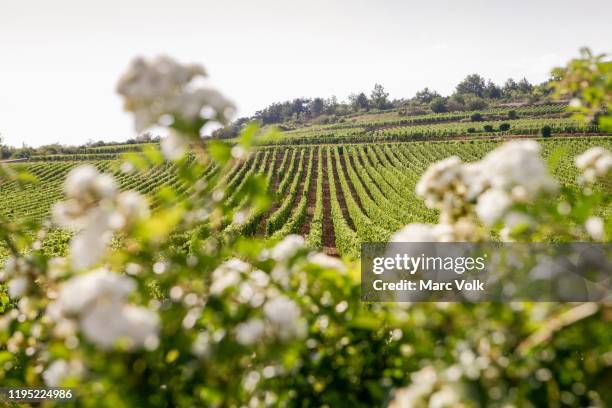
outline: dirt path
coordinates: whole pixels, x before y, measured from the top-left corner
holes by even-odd
[[[274,167],[272,173],[272,185],[269,191],[273,194],[275,194],[278,188],[280,181],[288,166],[289,160],[285,163],[285,169],[279,169],[282,162],[289,149],[286,149],[281,149],[276,153],[276,157],[272,159]],[[262,216],[257,227],[256,236],[261,237],[265,235],[267,219],[279,206],[278,200],[273,199],[272,205]]]
[[[353,221],[349,214],[345,199],[341,188],[340,183],[339,177],[334,155],[333,154],[327,159],[332,162],[328,164],[332,167],[332,169],[337,200],[342,211],[344,218],[351,229],[355,230],[355,226]]]
[[[324,252],[329,255],[335,256],[339,256],[336,246],[336,239],[331,214],[330,189],[328,178],[328,166],[329,162],[327,153],[325,150],[322,155],[323,163],[323,183],[322,187],[323,199],[323,214],[322,229],[323,234],[322,239]]]

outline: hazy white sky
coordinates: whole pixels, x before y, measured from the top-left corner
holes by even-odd
[[[446,95],[467,74],[477,72],[500,83],[509,77],[525,77],[534,82],[545,80],[551,68],[577,55],[579,47],[587,45],[597,52],[610,52],[612,47],[611,0],[473,1],[464,0],[414,1],[284,1],[108,0],[95,2],[78,0],[1,0],[0,5],[0,135],[7,144],[37,146],[50,143],[79,144],[91,140],[123,140],[134,135],[130,117],[122,111],[121,102],[114,90],[116,81],[133,56],[167,54],[185,62],[200,62],[208,68],[211,83],[235,101],[241,115],[248,115],[270,103],[300,96],[308,97],[337,95],[341,100],[354,91],[370,91],[376,81],[382,83],[394,98],[408,97],[427,85]]]

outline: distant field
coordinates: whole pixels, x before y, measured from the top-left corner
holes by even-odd
[[[475,139],[463,141],[279,146],[262,147],[232,169],[224,178],[232,192],[226,199],[236,208],[243,206],[236,198],[243,187],[246,175],[257,173],[265,176],[269,189],[275,196],[272,208],[264,214],[252,214],[240,225],[228,223],[225,230],[270,237],[296,233],[305,236],[314,247],[324,248],[328,253],[356,257],[361,241],[384,241],[401,226],[414,221],[434,221],[435,213],[427,208],[414,196],[414,187],[420,176],[431,163],[455,154],[467,161],[477,160],[501,142],[496,140],[481,140]],[[93,160],[84,152],[83,160],[59,160],[55,157],[39,161],[10,165],[25,167],[39,179],[39,183],[21,190],[15,183],[0,184],[0,214],[19,219],[33,218],[40,219],[48,215],[51,205],[62,198],[62,182],[71,168],[89,162],[101,170],[114,174],[122,189],[134,189],[150,196],[155,207],[154,191],[164,185],[172,186],[182,195],[190,195],[189,189],[179,183],[172,165],[168,163],[152,169],[146,173],[125,174],[121,172],[119,155]],[[564,148],[565,155],[553,172],[562,183],[572,185],[577,175],[572,158],[593,146],[603,146],[612,149],[612,136],[540,139],[545,158],[558,148]],[[214,165],[210,165],[200,176],[205,179],[219,171]]]

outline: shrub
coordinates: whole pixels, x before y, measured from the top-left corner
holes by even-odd
[[[494,129],[492,125],[485,125],[483,128],[485,132],[494,132]]]
[[[483,120],[482,115],[481,113],[475,113],[470,116],[472,122],[479,122]]]
[[[511,125],[507,123],[502,123],[499,128],[500,130],[500,131],[504,132],[508,131],[511,127]]]
[[[488,106],[487,101],[482,98],[474,96],[469,95],[465,97],[465,105],[468,111],[469,110],[475,110],[486,109]]]
[[[472,127],[471,127],[467,129],[468,133],[476,133],[476,128]]]
[[[550,137],[552,133],[552,128],[549,126],[547,125],[542,127],[541,132],[542,137],[546,137],[544,138]]]
[[[432,101],[430,105],[430,109],[435,113],[439,113],[446,112],[447,108],[446,103],[444,99],[440,97],[437,97]]]
[[[517,119],[518,117],[518,115],[516,111],[515,110],[511,110],[510,112],[509,110],[508,117],[510,119]]]

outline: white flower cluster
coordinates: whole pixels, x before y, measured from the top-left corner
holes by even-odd
[[[439,408],[462,406],[466,393],[461,381],[463,377],[472,380],[477,379],[485,372],[490,379],[499,375],[499,371],[492,365],[489,357],[481,349],[480,356],[463,344],[458,344],[458,350],[457,363],[440,371],[432,366],[426,366],[411,374],[411,384],[396,391],[393,400],[389,403],[389,408],[408,408],[425,406]]]
[[[465,182],[464,175],[464,165],[459,157],[453,156],[439,162],[432,164],[423,175],[416,186],[416,192],[417,196],[423,198],[427,207],[440,210],[440,213],[442,222],[450,222],[466,213],[465,203],[469,200],[467,200],[468,187]]]
[[[71,259],[73,267],[77,269],[88,268],[97,262],[101,257],[115,232],[126,227],[135,221],[145,218],[149,215],[149,207],[145,197],[134,191],[119,192],[115,181],[111,176],[101,173],[92,165],[83,165],[74,169],[68,174],[64,186],[66,201],[57,203],[53,208],[53,217],[55,222],[62,227],[78,231],[71,241],[70,246]]]
[[[582,172],[579,181],[583,183],[594,183],[598,178],[603,179],[609,176],[612,171],[612,152],[600,147],[593,147],[575,158],[575,164]]]
[[[304,265],[291,265],[291,260],[301,251],[307,248],[303,237],[296,235],[289,235],[271,249],[263,252],[261,256],[262,260],[274,259],[275,265],[270,275],[239,259],[231,259],[223,263],[213,272],[210,293],[215,296],[230,296],[232,301],[255,308],[261,308],[262,312],[261,316],[254,317],[236,326],[235,333],[237,342],[243,345],[251,345],[261,341],[264,337],[284,341],[302,337],[305,333],[305,324],[300,307],[295,301],[282,294],[280,288],[288,287],[291,275]],[[345,267],[340,260],[333,258],[321,253],[310,253],[307,258],[309,263],[325,269],[335,269],[341,272],[345,272]]]
[[[237,342],[245,346],[252,345],[258,342],[265,336],[269,338],[275,338],[281,341],[287,341],[296,338],[301,338],[305,336],[306,332],[306,323],[302,316],[301,310],[296,302],[283,295],[277,294],[264,303],[263,310],[264,318],[254,317],[236,326],[236,338]]]
[[[255,344],[265,336],[282,340],[287,340],[303,335],[304,324],[299,307],[294,301],[280,294],[277,288],[271,284],[272,278],[266,273],[241,260],[233,258],[223,263],[213,272],[210,290],[211,295],[218,296],[229,295],[233,301],[255,308],[263,308],[264,319],[255,317],[236,326],[236,339],[240,344],[247,345]]]
[[[557,191],[557,183],[549,174],[539,154],[539,144],[534,141],[513,141],[504,144],[486,155],[481,161],[473,163],[464,163],[457,157],[451,157],[430,166],[416,186],[416,194],[425,200],[427,207],[440,210],[440,225],[411,224],[396,234],[391,241],[418,242],[431,242],[469,240],[476,230],[469,220],[475,216],[487,225],[492,225],[500,221],[525,221],[517,213],[509,210],[514,203],[529,203],[543,195]]]
[[[6,261],[3,269],[0,275],[0,282],[7,282],[8,293],[10,297],[14,299],[23,296],[27,291],[30,286],[30,282],[34,277],[34,270],[31,268],[26,259],[10,257]]]
[[[60,387],[67,378],[73,377],[80,378],[83,374],[85,370],[82,362],[78,360],[73,360],[67,361],[63,359],[59,359],[52,362],[43,373],[42,376],[45,383],[48,387]]]
[[[457,406],[461,401],[461,394],[456,388],[450,385],[445,385],[436,390],[439,379],[438,374],[434,368],[427,366],[416,372],[411,375],[412,384],[396,391],[394,398],[389,404],[389,408],[409,408],[420,406],[427,406],[431,408],[441,408]]]
[[[139,347],[156,348],[158,341],[157,335],[159,323],[158,315],[146,308],[127,304],[127,296],[136,289],[136,284],[133,279],[114,273],[105,268],[101,268],[72,278],[63,284],[59,292],[58,299],[47,307],[47,315],[61,326],[68,327],[72,318],[76,319],[85,338],[104,349],[109,349],[116,345],[122,339],[129,350]]]
[[[180,122],[181,127],[196,125],[199,130],[205,120],[215,120],[222,123],[227,122],[235,110],[234,104],[219,92],[213,89],[198,88],[195,83],[196,79],[201,79],[207,76],[206,72],[202,66],[195,64],[182,64],[168,57],[163,56],[150,60],[139,58],[133,60],[128,70],[121,78],[117,86],[117,92],[124,97],[124,106],[127,111],[133,112],[135,121],[135,127],[138,132],[142,131],[156,124],[166,125]],[[184,152],[188,142],[186,138],[177,132],[172,132],[161,144],[164,153],[168,159],[173,160],[180,158]],[[173,122],[169,123],[167,118],[171,118]]]

